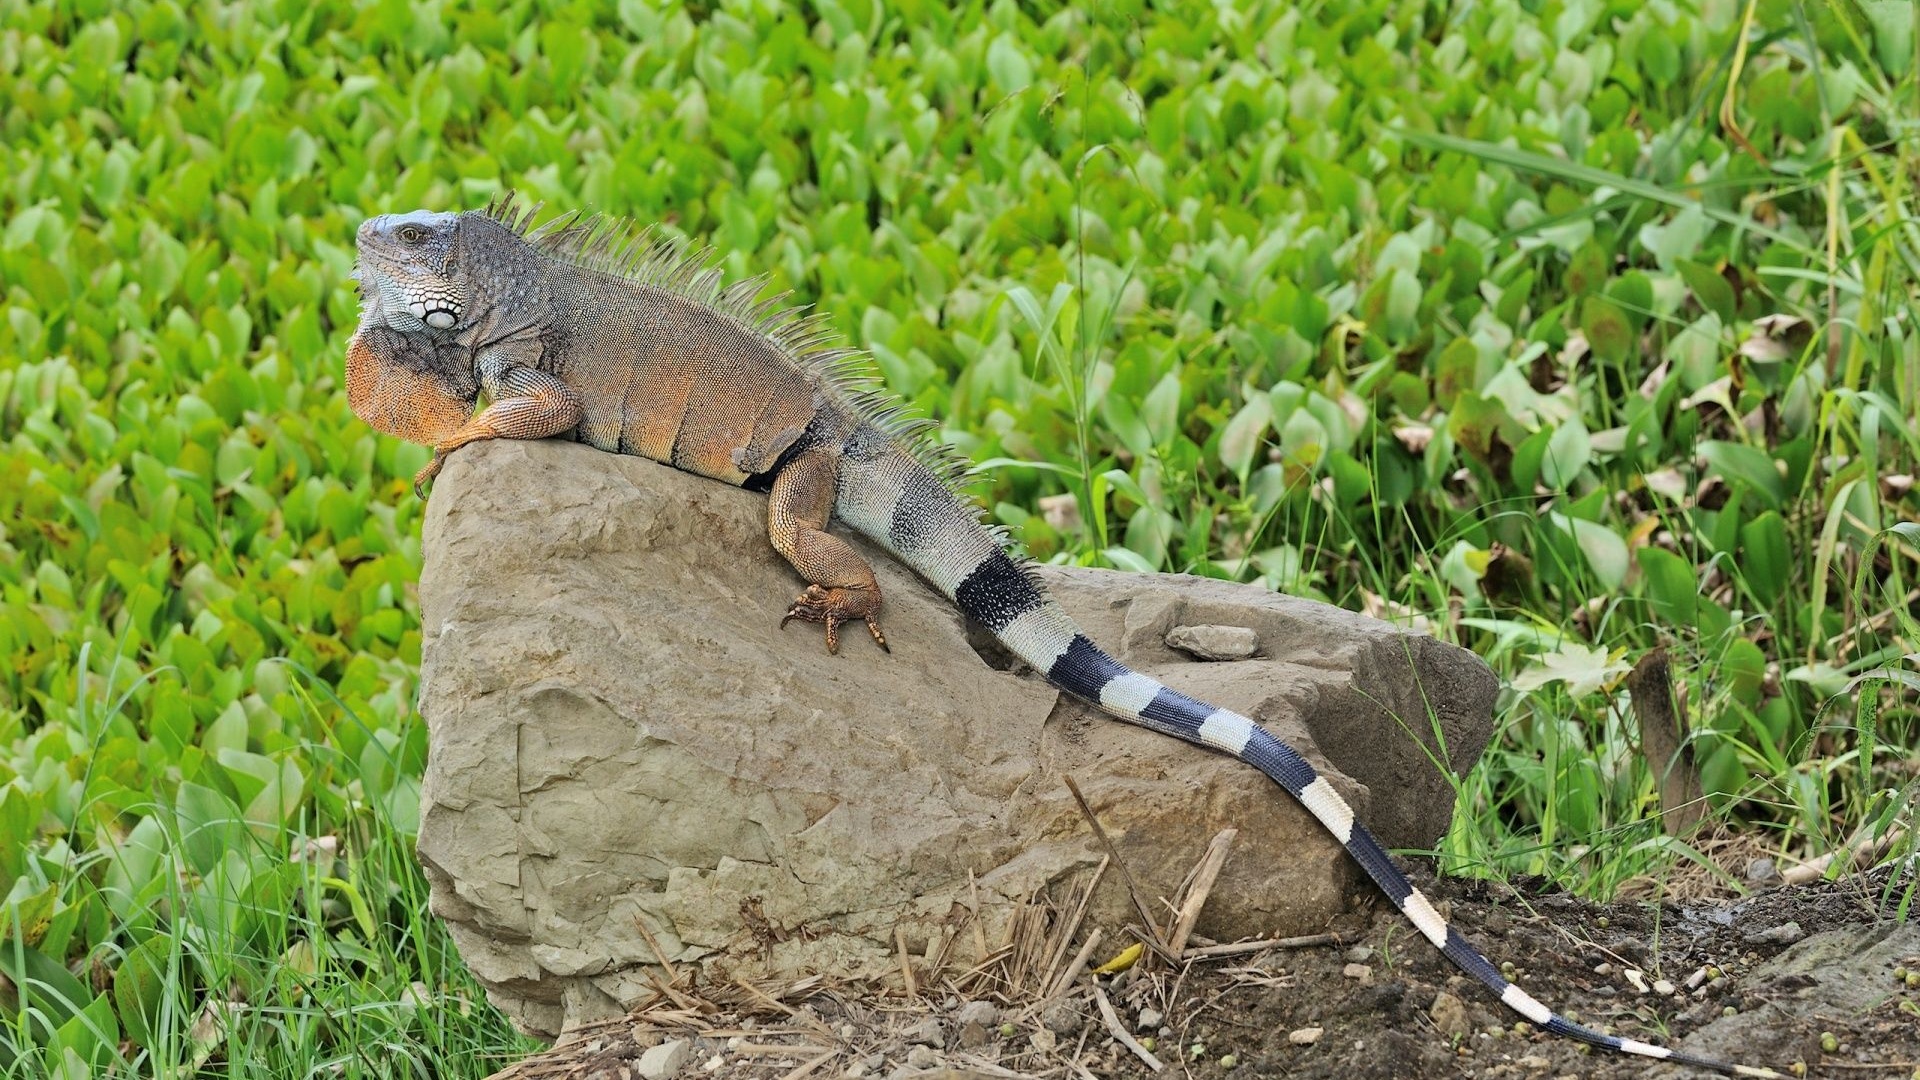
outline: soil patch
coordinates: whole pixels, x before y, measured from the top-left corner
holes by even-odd
[[[1598,1051],[1529,1029],[1430,948],[1383,902],[1328,929],[1340,939],[1081,978],[1063,995],[1015,994],[990,964],[906,985],[663,985],[659,1003],[625,1020],[581,1029],[551,1051],[498,1074],[500,1080],[698,1077],[800,1080],[805,1077],[1128,1077],[1475,1078],[1688,1076],[1696,1072]],[[1418,881],[1456,925],[1539,999],[1593,1027],[1784,1072],[1802,1062],[1811,1076],[1920,1078],[1920,927],[1905,919],[1917,878],[1883,871],[1837,882],[1778,889],[1738,901],[1594,904],[1525,882]],[[1012,944],[993,954],[1003,964],[1018,949]],[[1142,1053],[1163,1065],[1154,1074]]]

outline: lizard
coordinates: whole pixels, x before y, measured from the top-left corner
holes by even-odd
[[[395,213],[367,218],[358,228],[356,270],[362,310],[344,365],[350,408],[377,431],[434,448],[413,482],[417,496],[458,448],[480,440],[569,437],[605,451],[643,456],[692,473],[767,494],[769,540],[807,583],[781,620],[821,623],[828,652],[838,652],[840,626],[861,623],[882,650],[881,595],[871,567],[850,544],[827,530],[832,519],[873,540],[913,570],[1052,685],[1126,722],[1233,756],[1273,779],[1319,821],[1426,940],[1513,1011],[1546,1031],[1609,1050],[1753,1078],[1780,1074],[1594,1030],[1568,1020],[1504,977],[1403,874],[1347,802],[1297,751],[1251,718],[1192,698],[1128,668],[1089,640],[962,492],[965,464],[863,370],[864,354],[837,345],[825,316],[788,305],[786,292],[763,298],[764,276],[727,284],[704,252],[627,223],[575,211],[535,227],[537,212],[508,194],[475,211]]]

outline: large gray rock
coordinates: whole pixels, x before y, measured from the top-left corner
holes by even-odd
[[[991,944],[1014,899],[1088,874],[1102,855],[1061,780],[1077,780],[1149,901],[1171,897],[1213,833],[1232,825],[1240,836],[1197,929],[1216,939],[1317,930],[1362,883],[1341,849],[1275,785],[1246,765],[1113,720],[1057,693],[960,620],[946,601],[877,549],[867,549],[883,588],[890,656],[854,631],[830,657],[814,624],[777,625],[801,582],[764,539],[765,498],[642,461],[559,442],[498,442],[460,450],[437,483],[424,527],[422,711],[432,732],[418,848],[432,884],[432,903],[495,1004],[536,1035],[620,1011],[646,995],[656,946],[676,964],[707,963],[738,971],[856,976],[896,972],[895,927],[919,955],[978,897]],[[1429,848],[1445,831],[1454,801],[1448,775],[1470,768],[1487,742],[1496,680],[1472,654],[1342,610],[1227,582],[1046,567],[1042,577],[1090,635],[1126,662],[1190,694],[1258,717],[1323,769],[1390,846]],[[1244,626],[1259,636],[1255,659],[1202,663],[1165,643],[1175,626]],[[1108,873],[1088,917],[1114,930],[1134,917],[1117,873]]]

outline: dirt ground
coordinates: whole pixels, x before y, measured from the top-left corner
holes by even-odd
[[[1604,1052],[1515,1026],[1516,1017],[1453,969],[1383,902],[1331,928],[1342,940],[1082,980],[1046,1004],[965,997],[922,986],[910,1001],[898,987],[795,987],[772,993],[742,988],[730,1002],[689,991],[628,1021],[587,1029],[549,1054],[501,1073],[501,1080],[700,1077],[799,1080],[807,1076],[954,1080],[971,1077],[1607,1078],[1712,1075]],[[1920,1078],[1920,925],[1904,919],[1918,884],[1912,869],[1769,891],[1735,902],[1593,904],[1560,894],[1470,881],[1419,882],[1463,932],[1541,1001],[1591,1026],[1728,1060],[1816,1077]],[[1118,1027],[1162,1065],[1157,1073],[1111,1033]]]

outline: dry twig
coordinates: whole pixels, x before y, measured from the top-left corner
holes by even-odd
[[[1162,1062],[1136,1040],[1124,1027],[1120,1022],[1118,1016],[1103,990],[1096,986],[1093,991],[1095,1001],[1109,1032],[1124,1046],[1133,1053],[1152,1071],[1157,1073],[1164,1067]]]

